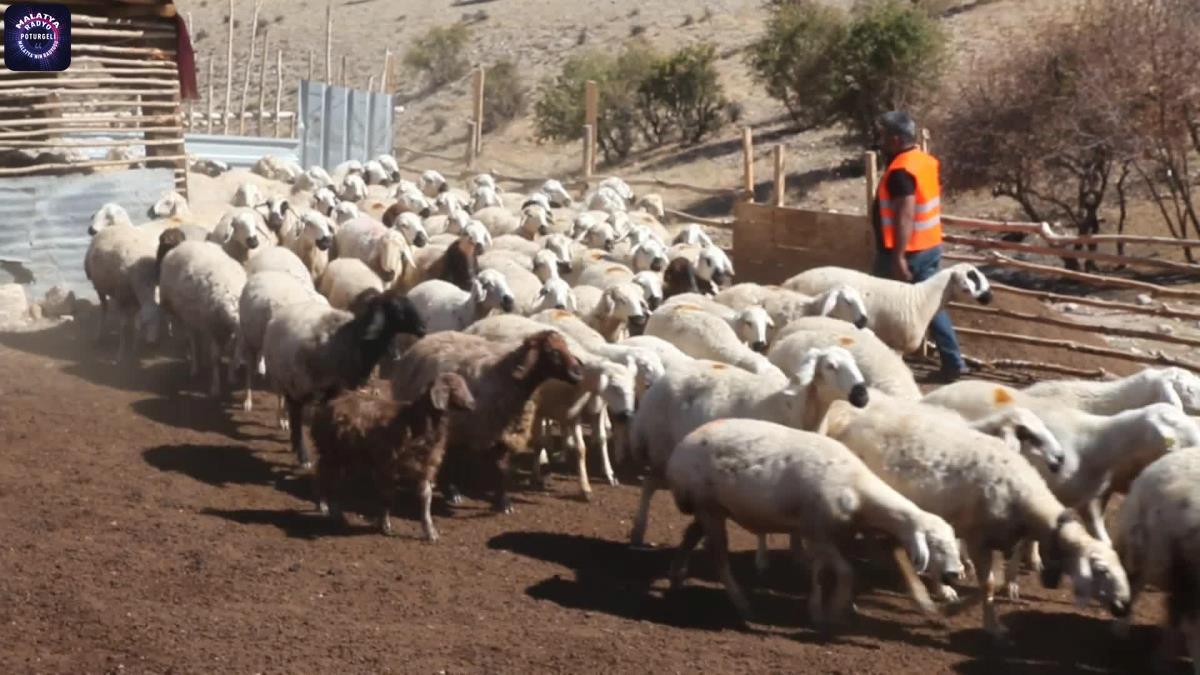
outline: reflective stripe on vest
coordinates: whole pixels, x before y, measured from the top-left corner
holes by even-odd
[[[939,164],[933,156],[914,148],[901,153],[892,160],[879,183],[877,195],[883,245],[887,250],[895,247],[895,229],[897,213],[904,198],[892,200],[887,187],[888,178],[894,170],[903,169],[913,176],[916,183],[913,231],[904,249],[909,252],[921,251],[940,245],[942,241]]]

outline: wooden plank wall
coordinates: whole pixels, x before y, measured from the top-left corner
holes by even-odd
[[[813,267],[835,265],[869,272],[874,256],[873,236],[867,217],[860,215],[830,213],[744,202],[739,202],[734,207],[733,260],[738,280],[769,284],[782,282],[793,275]]]

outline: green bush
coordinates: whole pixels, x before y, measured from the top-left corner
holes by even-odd
[[[772,97],[782,102],[797,122],[809,126],[841,121],[859,136],[868,137],[879,114],[890,109],[918,107],[937,90],[944,67],[946,36],[937,22],[926,10],[900,0],[877,0],[861,5],[852,17],[809,0],[774,3],[766,34],[750,46],[747,59],[751,68]]]
[[[509,122],[523,115],[527,107],[527,92],[520,80],[519,71],[513,62],[505,60],[494,63],[486,73],[484,83],[484,107],[483,132],[489,133],[504,126]]]
[[[581,138],[585,115],[583,95],[587,79],[596,81],[599,95],[597,145],[605,160],[610,162],[628,157],[640,140],[650,145],[659,145],[678,138],[688,142],[699,141],[723,125],[728,104],[717,76],[715,49],[709,45],[687,47],[667,56],[661,55],[643,41],[632,41],[616,55],[596,50],[569,58],[559,75],[544,82],[539,88],[534,109],[538,137],[545,140],[572,141]]]
[[[470,30],[464,23],[456,23],[445,26],[436,26],[414,41],[405,53],[403,61],[406,66],[424,74],[427,78],[430,86],[436,88],[461,78],[465,76],[470,66],[463,53],[470,41]]]

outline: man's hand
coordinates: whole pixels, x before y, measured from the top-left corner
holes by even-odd
[[[895,280],[911,283],[913,279],[912,275],[907,264],[906,258],[902,253],[893,257],[892,268],[892,275]]]

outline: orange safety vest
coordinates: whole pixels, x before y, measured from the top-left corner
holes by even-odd
[[[916,182],[913,230],[906,246],[906,252],[922,251],[940,245],[943,241],[940,215],[941,211],[940,198],[939,163],[933,156],[914,147],[901,153],[892,160],[878,185],[877,196],[883,245],[885,249],[894,249],[896,220],[898,216],[899,200],[893,204],[887,185],[890,174],[897,169],[903,169],[913,176]]]

